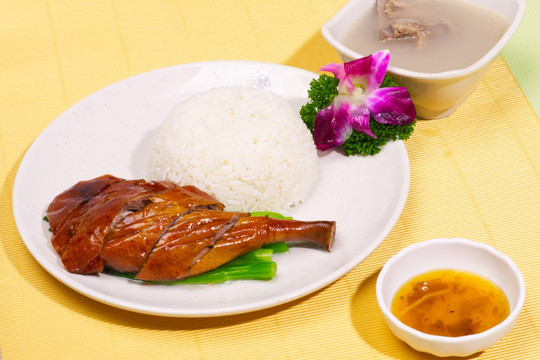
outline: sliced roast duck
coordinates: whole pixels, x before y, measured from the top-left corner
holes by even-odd
[[[126,180],[111,175],[104,175],[90,180],[80,181],[54,198],[46,211],[52,233],[51,242],[66,269],[71,273],[90,274],[102,272],[106,267],[121,272],[137,273],[135,277],[141,280],[165,281],[176,280],[200,274],[216,268],[239,256],[267,244],[282,241],[302,241],[314,243],[329,251],[334,240],[336,223],[332,221],[305,221],[269,218],[265,216],[252,216],[248,213],[224,211],[224,205],[212,196],[193,186],[179,186],[167,181]]]

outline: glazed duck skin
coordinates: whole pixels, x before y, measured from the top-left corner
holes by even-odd
[[[121,272],[135,272],[139,271],[150,252],[158,241],[170,228],[173,224],[185,214],[198,208],[223,209],[223,205],[214,198],[194,187],[174,187],[149,198],[147,206],[126,216],[109,232],[102,250],[102,256],[106,266]]]
[[[311,222],[292,220],[281,220],[265,217],[248,217],[241,219],[210,248],[207,253],[199,259],[184,273],[178,279],[197,275],[209,271],[230,261],[241,255],[271,243],[301,241],[314,243],[329,251],[332,247],[335,235],[335,222],[327,221],[315,221]]]
[[[53,246],[60,256],[63,264],[69,272],[87,274],[97,273],[109,268],[116,271],[136,273],[136,278],[143,280],[162,281],[176,280],[200,274],[214,269],[252,250],[257,249],[266,244],[283,241],[309,241],[330,251],[335,235],[335,221],[305,221],[273,219],[262,216],[251,216],[247,213],[227,212],[217,199],[193,186],[178,186],[168,182],[156,182],[141,180],[124,180],[108,174],[94,179],[80,182],[60,194],[52,201],[47,210],[47,216],[53,219],[51,224]]]
[[[104,175],[89,181],[81,181],[58,195],[55,199],[49,206],[47,210],[47,214],[50,227],[53,232],[57,232],[58,228],[62,225],[62,220],[67,219],[67,215],[84,204],[106,187],[115,182],[122,181],[118,178],[110,175]]]
[[[221,211],[193,211],[174,223],[154,247],[150,255],[135,277],[141,280],[156,280],[163,281],[180,279],[200,257],[204,256],[208,249],[212,248],[216,242],[238,219],[238,214]]]
[[[95,273],[103,270],[103,262],[101,258],[101,252],[106,236],[126,211],[143,206],[146,198],[155,193],[163,190],[162,184],[156,183],[119,181],[112,184],[88,201],[85,212],[77,219],[77,223],[72,226],[70,239],[65,245],[61,254],[62,262],[68,271],[76,273]]]

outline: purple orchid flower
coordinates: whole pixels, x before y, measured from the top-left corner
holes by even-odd
[[[382,124],[405,125],[414,121],[416,117],[416,110],[407,89],[400,87],[390,87],[380,88],[385,76],[390,59],[390,51],[384,50],[369,56],[341,64],[334,63],[326,65],[319,70],[332,72],[340,81],[338,94],[330,106],[322,110],[317,114],[314,126],[314,138],[317,149],[326,150],[341,145],[347,140],[354,130],[365,133],[370,136],[376,138],[370,128],[369,122],[371,116],[378,122]]]

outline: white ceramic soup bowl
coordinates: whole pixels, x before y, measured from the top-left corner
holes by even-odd
[[[484,56],[468,67],[456,70],[435,73],[411,71],[400,67],[389,66],[388,73],[394,76],[397,82],[408,89],[417,111],[419,117],[425,119],[434,119],[450,116],[475,88],[477,84],[492,63],[499,55],[503,48],[519,26],[525,11],[525,0],[466,0],[472,3],[494,11],[502,15],[507,20],[508,28],[502,37]],[[338,53],[344,62],[349,61],[369,55],[356,52],[345,46],[340,40],[344,32],[352,26],[364,12],[372,10],[376,4],[376,0],[351,0],[326,23],[322,27],[322,34],[325,39]],[[385,47],[381,44],[381,50]]]
[[[404,249],[394,256],[385,264],[378,277],[376,287],[376,295],[379,306],[388,325],[395,336],[405,342],[418,351],[430,353],[439,356],[467,356],[487,349],[497,342],[511,330],[523,306],[525,295],[525,285],[523,277],[514,263],[505,255],[488,245],[465,239],[456,238],[452,239],[434,239],[412,245]],[[391,312],[391,304],[396,291],[412,278],[423,273],[438,269],[454,269],[474,273],[490,280],[501,288],[507,297],[510,308],[510,313],[504,321],[493,327],[479,334],[456,337],[451,337],[431,335],[418,331],[404,324],[395,316]]]

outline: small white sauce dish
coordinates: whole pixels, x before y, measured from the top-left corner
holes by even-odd
[[[392,75],[400,85],[407,88],[415,105],[419,117],[425,119],[434,119],[446,117],[453,113],[476,87],[479,81],[517,29],[523,17],[525,10],[525,0],[466,0],[472,3],[494,11],[506,18],[508,24],[508,28],[500,40],[482,57],[470,66],[461,69],[435,73],[412,71],[390,65],[387,72]],[[376,6],[376,0],[351,0],[342,8],[326,23],[321,27],[322,35],[325,39],[338,53],[344,62],[349,61],[369,55],[356,52],[345,46],[340,40],[344,32],[348,30],[360,15]]]
[[[418,351],[429,353],[440,357],[451,356],[468,356],[485,350],[492,346],[509,333],[516,321],[524,303],[525,297],[525,284],[521,273],[514,263],[506,256],[489,245],[461,238],[434,239],[412,245],[404,249],[392,257],[383,267],[378,277],[376,287],[376,293],[378,304],[387,323],[394,335]],[[436,269],[454,269],[474,273],[492,281],[501,288],[506,295],[510,306],[510,313],[504,321],[493,327],[479,334],[456,337],[450,337],[431,335],[418,331],[402,323],[391,312],[391,304],[396,291],[406,282],[415,276]]]

